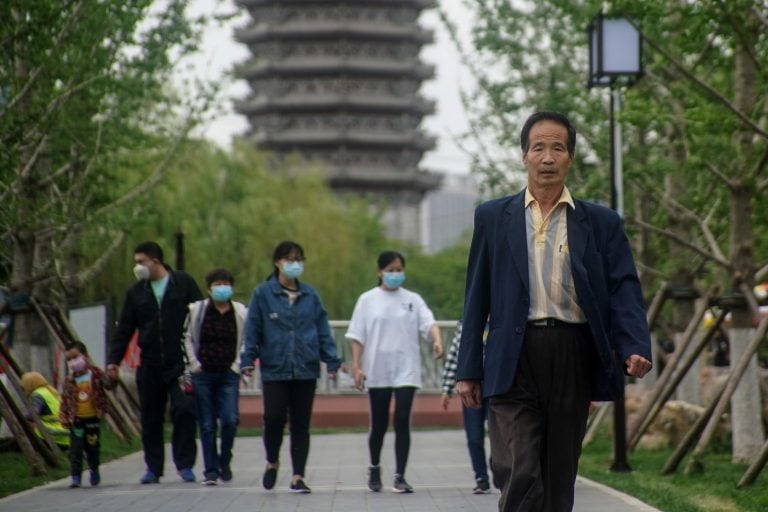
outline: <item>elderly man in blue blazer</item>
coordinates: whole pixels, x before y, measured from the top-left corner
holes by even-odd
[[[465,406],[478,407],[487,398],[494,478],[503,485],[498,509],[503,512],[557,512],[572,511],[576,473],[591,400],[613,400],[620,395],[623,374],[642,378],[651,368],[651,345],[638,276],[620,217],[613,210],[573,198],[564,183],[575,154],[576,132],[567,118],[557,112],[537,112],[528,118],[521,133],[522,158],[528,174],[527,188],[518,194],[484,203],[476,209],[474,232],[469,256],[463,327],[457,373],[457,390]],[[491,322],[487,342],[482,341],[486,321]]]

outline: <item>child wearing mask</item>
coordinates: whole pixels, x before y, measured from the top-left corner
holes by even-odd
[[[106,411],[107,406],[105,389],[110,386],[110,382],[102,371],[91,362],[85,345],[79,341],[73,343],[65,352],[69,371],[64,385],[63,398],[60,414],[60,419],[63,426],[70,428],[70,447],[69,454],[71,479],[70,488],[81,488],[81,481],[83,454],[86,456],[90,471],[90,485],[97,486],[101,480],[99,471],[100,453],[100,419]]]

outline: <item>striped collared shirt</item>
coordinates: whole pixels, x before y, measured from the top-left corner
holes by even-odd
[[[547,216],[543,217],[539,204],[526,187],[525,198],[527,247],[528,251],[530,298],[529,320],[548,318],[555,318],[566,322],[579,323],[585,322],[586,318],[578,302],[571,272],[571,263],[569,255],[567,225],[567,207],[575,209],[575,204],[566,186],[564,186],[560,198]]]

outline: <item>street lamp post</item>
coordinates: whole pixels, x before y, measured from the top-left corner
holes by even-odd
[[[621,124],[615,120],[620,111],[620,86],[624,84],[630,86],[642,76],[642,48],[640,35],[633,25],[623,18],[607,18],[600,11],[587,27],[589,43],[589,59],[590,65],[588,87],[610,87],[610,143],[611,207],[622,217],[624,212],[623,197]],[[623,386],[621,395],[614,403],[614,457],[611,470],[617,472],[627,472],[631,470],[627,460],[626,419]]]

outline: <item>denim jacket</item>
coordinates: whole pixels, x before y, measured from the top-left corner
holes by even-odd
[[[326,362],[329,371],[336,371],[340,366],[326,311],[317,292],[311,286],[298,281],[298,295],[292,305],[276,277],[272,277],[254,290],[249,304],[245,328],[245,343],[241,358],[241,369],[246,370],[254,367],[254,359],[259,358],[262,381],[313,379],[319,378],[320,361]]]

